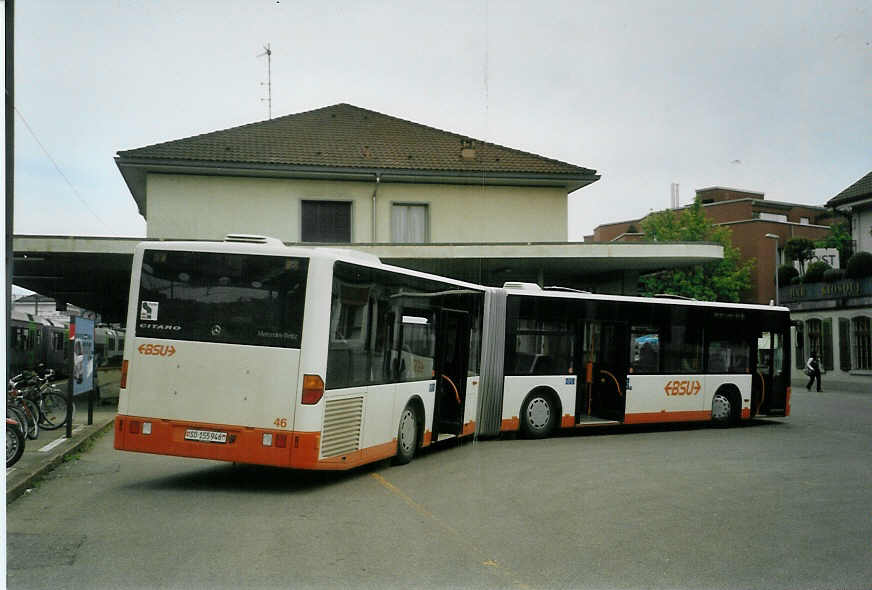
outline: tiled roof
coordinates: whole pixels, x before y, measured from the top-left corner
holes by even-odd
[[[312,167],[434,171],[563,175],[594,175],[594,170],[463,136],[343,103],[314,110],[191,137],[118,152],[120,162],[152,161],[205,162],[251,165],[261,164]],[[474,156],[467,150],[465,159],[461,153],[463,147],[472,148]]]
[[[868,197],[872,196],[872,172],[869,173],[828,201],[826,205],[830,207],[846,204],[864,197]]]

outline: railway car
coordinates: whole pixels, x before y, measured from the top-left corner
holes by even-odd
[[[13,311],[10,320],[9,362],[11,373],[15,374],[23,370],[32,368],[43,361],[44,354],[43,341],[43,325],[31,314]]]
[[[68,360],[68,336],[69,330],[68,325],[62,322],[58,319],[44,318],[43,332],[44,350],[44,355],[42,361],[47,368],[54,370],[56,375],[61,376],[65,376],[68,372],[67,366]]]
[[[95,328],[95,348],[96,362],[97,366],[119,366],[123,356],[124,340],[125,330],[102,325]]]
[[[64,376],[68,373],[67,366],[69,353],[68,338],[68,325],[57,319],[47,318],[13,310],[10,325],[10,343],[9,350],[11,375],[26,370],[32,370],[41,365],[54,370],[58,376]]]

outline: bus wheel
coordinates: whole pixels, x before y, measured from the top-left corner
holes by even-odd
[[[719,391],[714,396],[712,402],[712,421],[714,425],[722,427],[728,426],[732,420],[732,404],[728,396],[724,393]]]
[[[397,439],[397,453],[393,462],[400,465],[409,463],[414,456],[417,447],[418,435],[418,421],[416,411],[411,405],[407,405],[400,416]]]
[[[521,427],[524,434],[531,438],[544,438],[550,435],[554,429],[558,413],[557,406],[552,395],[544,391],[535,391],[526,398],[521,411]]]

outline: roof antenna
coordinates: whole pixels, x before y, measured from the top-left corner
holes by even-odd
[[[267,83],[261,82],[261,86],[267,85],[267,99],[261,98],[261,102],[267,102],[268,106],[268,118],[271,119],[271,50],[270,45],[268,42],[264,47],[264,53],[258,54],[257,57],[261,57],[265,55],[267,58],[268,79]]]

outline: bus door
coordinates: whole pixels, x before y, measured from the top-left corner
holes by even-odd
[[[785,363],[789,358],[786,334],[778,331],[762,331],[757,334],[756,366],[752,368],[752,396],[751,411],[752,415],[771,412],[780,413],[786,409],[786,394],[789,378]]]
[[[616,420],[622,420],[624,415],[626,394],[624,390],[626,382],[628,357],[627,350],[627,327],[625,323],[609,322],[582,321],[577,332],[582,338],[581,346],[575,348],[581,355],[576,366],[580,366],[576,401],[576,423],[583,422],[592,418]]]
[[[432,431],[433,440],[438,440],[439,435],[458,435],[462,434],[468,364],[470,331],[470,318],[467,312],[451,310],[440,310],[436,323],[436,340],[434,364],[435,391],[434,416]]]

